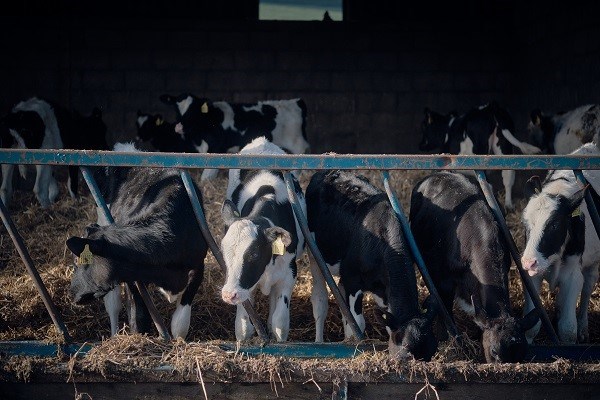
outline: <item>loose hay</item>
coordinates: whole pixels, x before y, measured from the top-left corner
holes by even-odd
[[[109,335],[109,323],[101,301],[78,307],[71,302],[68,291],[70,281],[72,257],[64,243],[69,236],[82,234],[86,225],[96,221],[95,205],[89,194],[76,201],[66,198],[63,184],[63,197],[47,210],[41,210],[30,192],[16,192],[11,211],[15,223],[24,239],[34,261],[72,337],[78,342],[97,342]],[[118,357],[117,364],[140,368],[167,363],[182,373],[196,375],[195,366],[198,361],[206,379],[205,369],[225,373],[232,363],[217,356],[223,352],[210,341],[234,341],[235,307],[220,301],[220,290],[225,278],[210,251],[207,257],[204,282],[194,301],[190,331],[188,339],[191,343],[176,342],[171,345],[163,344],[154,339],[131,336],[133,343],[126,344],[122,341],[105,341],[86,358],[87,368],[101,370],[101,366],[111,365],[114,354],[125,354],[130,358],[125,361]],[[55,343],[61,341],[3,225],[0,234],[0,340],[44,340]],[[299,263],[299,273],[291,305],[291,326],[289,340],[309,342],[314,340],[314,328],[310,295],[310,278],[307,255]],[[482,359],[478,341],[479,329],[457,309],[455,313],[459,329],[465,330],[470,338],[460,346],[452,342],[442,344],[433,364],[455,363],[459,360]],[[223,231],[220,211],[227,184],[226,175],[222,171],[217,180],[201,184],[206,217],[217,242],[222,238]],[[410,204],[410,194],[415,183],[427,175],[428,171],[392,171],[391,182],[407,215]],[[340,313],[331,295],[330,306],[325,329],[325,341],[343,341],[343,328]],[[377,323],[374,314],[375,303],[367,297],[364,309],[367,322],[366,338],[387,341],[386,329]],[[507,220],[519,248],[524,246],[524,231],[520,222],[520,213],[526,202],[516,201],[516,211],[508,213]],[[600,311],[600,293],[597,288],[592,297],[590,313],[590,337],[592,342],[598,342],[600,331],[598,315]],[[521,283],[514,267],[510,275],[510,296],[515,313],[520,314],[523,303]],[[152,295],[164,318],[168,320],[174,308],[151,288]],[[265,367],[266,359],[261,358],[255,373],[262,373],[277,364],[279,368],[288,361],[270,360]],[[541,298],[552,316],[554,294],[545,285]],[[265,322],[267,315],[267,302],[258,295],[257,310]],[[377,186],[382,187],[380,173],[375,171],[361,171]],[[301,184],[305,189],[312,173],[306,170],[301,176]],[[428,293],[423,281],[418,279],[421,301]],[[155,355],[138,360],[137,356],[151,350]],[[548,340],[542,332],[537,342],[544,343]],[[362,356],[351,362],[353,366],[365,360]],[[101,351],[108,350],[108,346],[116,347],[103,356]],[[115,348],[127,344],[124,350]],[[192,175],[198,180],[199,172]],[[205,352],[209,357],[201,357]]]

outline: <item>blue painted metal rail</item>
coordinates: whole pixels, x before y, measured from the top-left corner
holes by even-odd
[[[313,155],[248,155],[214,154],[146,153],[111,152],[105,151],[43,150],[2,150],[0,152],[0,163],[27,164],[116,166],[133,166],[200,169],[201,168],[227,168],[286,170],[319,169],[398,170],[497,170],[508,169],[519,170],[546,169],[589,170],[600,169],[600,156],[473,156],[439,155],[428,156],[416,155],[339,155],[335,154]],[[568,356],[570,350],[562,345],[560,352],[563,356]],[[578,173],[577,178],[584,183]],[[600,353],[594,349],[593,354]]]

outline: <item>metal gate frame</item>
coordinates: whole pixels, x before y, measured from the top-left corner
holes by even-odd
[[[18,164],[78,165],[98,206],[110,223],[113,219],[87,166],[116,166],[178,168],[202,232],[221,268],[225,268],[222,255],[211,234],[187,169],[214,168],[266,169],[283,171],[292,206],[311,251],[343,314],[360,340],[364,337],[352,315],[308,230],[306,220],[294,192],[290,170],[321,170],[340,169],[381,170],[385,190],[407,238],[413,257],[432,295],[439,300],[439,296],[416,245],[406,218],[389,183],[389,170],[473,170],[488,202],[509,244],[510,251],[524,284],[540,313],[543,324],[553,342],[558,346],[558,338],[527,274],[523,271],[518,251],[490,186],[486,179],[484,170],[511,169],[515,170],[564,169],[573,170],[579,183],[584,187],[588,185],[581,171],[600,169],[600,156],[581,156],[577,155],[559,156],[474,156],[440,155],[425,156],[419,155],[261,155],[162,153],[60,150],[1,150],[0,155],[1,163]],[[4,205],[0,199],[0,214],[42,298],[54,323],[68,345],[71,340],[69,334],[46,289]],[[168,340],[170,336],[144,285],[136,284],[163,339]],[[255,326],[264,346],[269,339],[264,328],[249,302],[245,306]],[[600,218],[590,195],[587,190],[586,202],[599,237]],[[442,311],[449,331],[454,337],[458,334],[448,311],[442,306]],[[567,353],[582,354],[580,350],[566,350],[575,346],[561,346]]]

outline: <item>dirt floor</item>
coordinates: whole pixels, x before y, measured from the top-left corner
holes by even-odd
[[[34,261],[74,340],[78,342],[97,342],[109,335],[109,322],[101,301],[85,306],[74,306],[68,294],[73,259],[64,242],[71,236],[82,234],[86,225],[96,221],[96,210],[94,202],[86,191],[80,199],[72,200],[67,196],[65,180],[61,180],[61,198],[47,210],[40,209],[31,191],[16,191],[10,209],[14,221],[24,239]],[[40,297],[37,293],[5,228],[0,225],[0,340],[36,340],[55,341],[59,339]],[[234,340],[234,318],[235,308],[221,301],[219,289],[225,278],[209,251],[203,286],[196,296],[192,311],[192,320],[188,341],[193,341]],[[289,340],[309,342],[314,340],[313,320],[310,299],[310,276],[307,265],[308,259],[306,255],[300,262],[299,274],[291,305],[291,328]],[[205,210],[214,237],[219,242],[223,230],[219,211],[224,198],[227,181],[225,172],[221,171],[217,180],[201,185]],[[392,183],[408,216],[410,193],[417,180],[427,175],[427,171],[393,171]],[[331,296],[324,340],[333,342],[344,339],[340,313]],[[369,340],[387,340],[385,328],[376,321],[373,302],[368,297],[365,312],[367,323],[366,335]],[[592,344],[600,342],[600,292],[597,288],[592,297],[590,313],[590,336]],[[515,211],[508,214],[507,219],[520,250],[524,248],[524,232],[520,222],[520,214],[525,202],[517,198]],[[521,285],[514,267],[511,271],[511,298],[514,311],[520,314],[523,301]],[[460,330],[466,330],[471,338],[477,339],[479,330],[458,311],[457,322]],[[157,305],[168,322],[175,307],[151,289]],[[544,286],[542,299],[554,320],[553,303],[555,295]],[[364,172],[376,186],[382,187],[380,173]],[[256,308],[266,321],[266,302],[259,301]],[[310,171],[304,171],[301,182],[305,188],[311,175]],[[421,280],[419,286],[422,299],[428,293]],[[538,343],[546,343],[543,331],[537,339]],[[199,174],[193,173],[194,178],[199,182]],[[122,321],[126,317],[123,310]]]

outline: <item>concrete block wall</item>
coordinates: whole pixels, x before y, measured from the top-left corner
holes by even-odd
[[[185,22],[180,20],[76,19],[21,21],[16,18],[0,20],[0,45],[6,61],[0,64],[0,113],[6,112],[17,101],[32,95],[47,97],[85,113],[95,106],[102,107],[112,142],[135,136],[135,117],[137,109],[162,113],[167,119],[174,119],[174,112],[158,100],[160,94],[189,92],[215,100],[250,102],[265,99],[305,98],[308,108],[308,136],[314,150],[357,153],[416,153],[424,106],[447,113],[452,110],[462,111],[493,99],[507,106],[520,123],[533,103],[553,109],[556,103],[545,90],[556,90],[574,101],[590,100],[593,87],[586,77],[597,76],[597,51],[590,38],[583,49],[573,49],[575,56],[585,58],[586,63],[564,63],[555,68],[541,68],[549,81],[558,75],[564,82],[561,86],[545,89],[543,82],[532,86],[530,77],[541,67],[532,51],[540,43],[552,48],[553,38],[536,39],[537,31],[524,21],[518,19],[520,30],[506,29],[507,21],[490,18],[464,25],[455,21],[412,22],[380,25],[352,23],[292,22]],[[595,29],[584,34],[592,38]],[[524,129],[516,134],[523,137]]]

